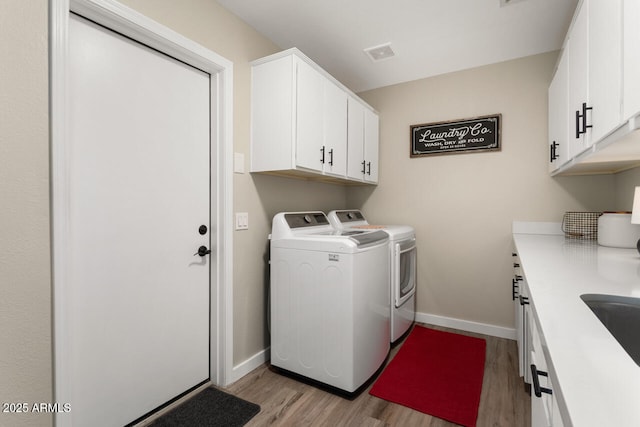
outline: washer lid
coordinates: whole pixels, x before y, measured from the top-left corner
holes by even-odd
[[[366,232],[354,234],[350,234],[349,238],[357,242],[357,245],[360,247],[365,246],[376,243],[382,240],[388,240],[388,235],[382,231],[374,231],[372,232]],[[353,231],[350,232],[353,233]]]
[[[343,230],[321,231],[321,232],[306,234],[298,234],[298,236],[305,236],[320,237],[324,236],[329,237],[334,237],[345,238],[354,242],[359,247],[365,246],[379,242],[383,240],[387,240],[388,234],[382,231],[374,231],[350,229],[345,229]]]

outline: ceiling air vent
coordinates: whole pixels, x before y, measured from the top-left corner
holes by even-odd
[[[507,6],[511,4],[521,2],[526,0],[500,0],[500,7],[502,7]]]
[[[364,52],[369,56],[372,61],[377,62],[388,59],[396,55],[395,54],[391,47],[390,43],[380,45],[364,49]]]

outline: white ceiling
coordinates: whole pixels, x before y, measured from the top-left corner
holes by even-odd
[[[224,6],[281,48],[297,47],[351,90],[357,92],[559,49],[562,44],[578,0],[340,0],[217,0]],[[395,57],[374,63],[365,53],[364,49],[390,42]]]

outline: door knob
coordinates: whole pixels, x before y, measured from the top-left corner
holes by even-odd
[[[203,257],[206,255],[211,253],[211,250],[209,249],[205,246],[201,246],[197,249],[199,250],[194,254],[194,256],[198,255],[202,257]]]

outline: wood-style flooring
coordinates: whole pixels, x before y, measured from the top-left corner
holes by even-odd
[[[261,411],[246,426],[255,426],[426,426],[443,427],[457,425],[368,394],[370,386],[354,399],[350,400],[274,372],[267,362],[227,388],[227,392],[261,406]],[[530,426],[530,396],[518,374],[518,355],[515,341],[428,325],[422,325],[430,328],[449,331],[486,339],[486,360],[477,426],[523,427]],[[402,343],[392,349],[389,360],[394,357]]]

